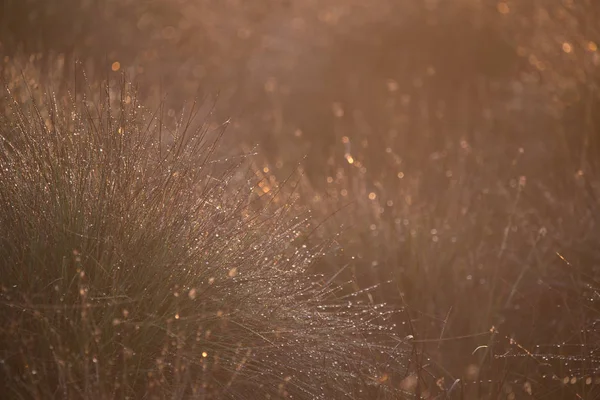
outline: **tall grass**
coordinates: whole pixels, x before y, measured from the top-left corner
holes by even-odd
[[[63,96],[54,96],[49,88],[31,95],[44,101],[20,101],[5,90],[6,109],[0,123],[0,255],[1,264],[0,321],[0,353],[3,393],[15,398],[383,398],[400,396],[395,380],[406,368],[406,351],[395,326],[387,322],[392,312],[332,285],[330,278],[315,276],[310,268],[327,251],[328,243],[307,247],[305,237],[311,231],[306,216],[296,214],[291,197],[282,189],[265,194],[248,167],[245,155],[221,160],[215,153],[226,124],[212,125],[198,121],[195,105],[171,127],[166,124],[159,112],[153,113],[139,104],[134,87],[124,81],[117,87],[105,84]]]
[[[125,12],[129,3],[114,2],[104,9],[111,23],[100,29],[86,25],[90,39],[110,42],[92,50],[111,48],[100,64],[120,60],[121,68],[147,75],[149,82],[159,82],[158,72],[176,71],[177,81],[151,85],[155,89],[171,85],[176,98],[197,86],[222,89],[221,108],[235,115],[231,149],[260,142],[260,156],[252,159],[252,173],[260,178],[259,193],[277,193],[277,180],[287,175],[305,153],[299,203],[313,208],[310,225],[301,237],[309,247],[332,237],[341,257],[316,259],[311,267],[341,281],[352,279],[352,291],[389,281],[365,294],[371,303],[383,301],[407,307],[408,322],[414,372],[400,384],[420,397],[509,398],[595,398],[597,353],[598,207],[598,67],[600,63],[596,3],[555,0],[540,2],[490,1],[463,2],[379,1],[372,3],[337,0],[298,3],[258,2],[245,8],[233,1],[214,6],[193,0],[179,2],[168,15],[146,5],[172,4],[159,0]],[[123,48],[106,40],[105,27],[123,37]],[[124,5],[122,21],[110,17],[117,5]],[[68,54],[59,37],[46,44]],[[135,25],[145,38],[126,43],[125,37],[137,36]],[[275,195],[273,205],[286,204],[286,197]],[[78,19],[76,13],[55,15],[66,20]]]

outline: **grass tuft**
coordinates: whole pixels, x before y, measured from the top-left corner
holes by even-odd
[[[30,99],[16,98],[7,86],[4,93],[5,111],[0,119],[0,268],[2,275],[0,293],[0,369],[5,393],[14,398],[312,398],[388,398],[400,396],[393,379],[405,371],[407,354],[393,324],[385,323],[394,312],[355,296],[346,297],[344,289],[310,272],[310,268],[327,250],[327,242],[309,248],[303,239],[313,228],[289,201],[275,201],[282,191],[264,194],[244,155],[221,160],[216,152],[226,126],[199,122],[195,105],[174,124],[166,124],[159,111],[153,113],[138,103],[135,87],[123,80],[119,85],[106,84],[62,96],[27,88]]]

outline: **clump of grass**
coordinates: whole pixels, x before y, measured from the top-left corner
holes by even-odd
[[[315,279],[309,268],[327,249],[327,243],[307,248],[303,239],[310,230],[308,219],[294,213],[292,205],[280,190],[264,195],[243,158],[218,159],[217,147],[226,125],[198,124],[195,107],[170,128],[161,117],[139,105],[134,87],[124,81],[117,88],[104,84],[98,94],[88,90],[58,97],[46,92],[43,102],[16,100],[7,88],[0,124],[0,268],[0,374],[4,383],[3,392],[15,397],[42,398],[386,398],[400,395],[393,378],[405,370],[405,348],[395,334],[395,326],[384,322],[393,313],[353,295],[348,297],[328,279]]]

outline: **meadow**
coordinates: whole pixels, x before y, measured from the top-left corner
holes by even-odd
[[[4,392],[15,398],[252,398],[593,399],[600,395],[598,308],[600,280],[598,241],[599,172],[598,97],[600,7],[593,2],[568,0],[518,1],[272,1],[149,0],[145,1],[4,0],[0,16],[0,48],[3,88],[0,134],[1,374]]]

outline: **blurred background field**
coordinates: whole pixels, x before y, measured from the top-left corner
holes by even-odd
[[[18,95],[23,78],[30,86],[45,85],[59,91],[76,77],[75,62],[80,61],[90,81],[119,80],[122,73],[139,84],[142,98],[174,119],[194,97],[215,103],[214,124],[232,120],[224,139],[224,152],[257,151],[253,167],[264,193],[274,190],[295,170],[303,177],[288,184],[297,185],[298,205],[312,209],[314,238],[336,240],[335,251],[317,267],[329,275],[346,266],[337,278],[352,281],[355,291],[378,285],[370,294],[379,301],[408,310],[398,321],[403,333],[413,335],[413,374],[401,383],[425,399],[444,394],[458,378],[465,398],[596,398],[599,394],[598,338],[600,259],[598,211],[600,40],[600,6],[592,0],[493,1],[489,0],[321,0],[225,0],[3,0],[0,18],[0,49],[3,77]]]

